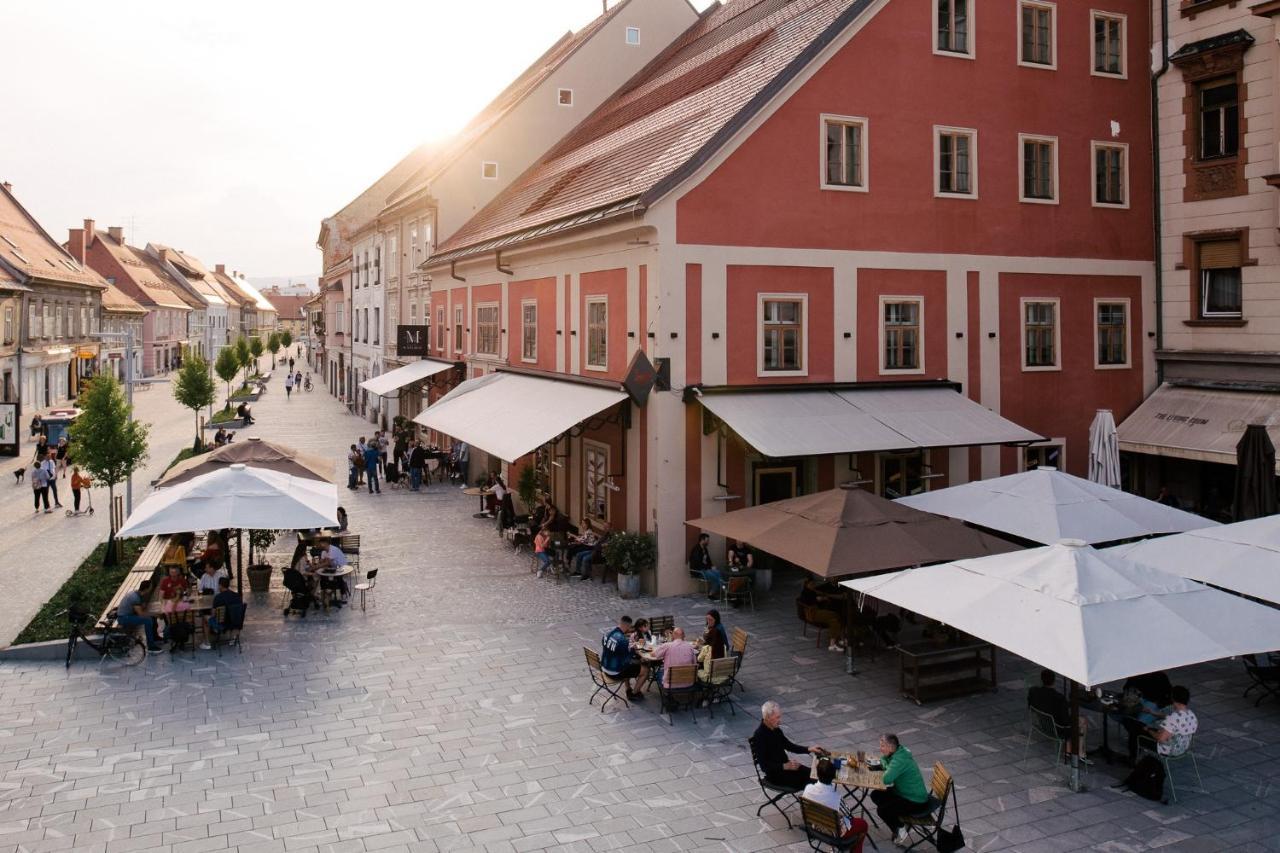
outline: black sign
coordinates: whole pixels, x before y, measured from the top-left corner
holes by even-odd
[[[402,357],[409,356],[426,357],[428,353],[429,326],[425,325],[398,325],[397,330],[397,356]]]
[[[627,374],[622,385],[639,408],[644,406],[655,381],[655,372],[653,366],[642,350],[637,350],[631,361]]]

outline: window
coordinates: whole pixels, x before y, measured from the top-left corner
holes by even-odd
[[[10,344],[14,343],[14,310],[13,306],[5,306],[4,312],[3,343]]]
[[[921,300],[890,297],[882,297],[882,313],[883,371],[920,371],[923,365],[920,347],[921,337]]]
[[[363,254],[363,283],[366,288],[369,284],[369,258],[368,253],[366,250]]]
[[[480,354],[496,356],[500,354],[499,343],[499,307],[496,303],[476,306],[476,323],[477,331],[475,351]]]
[[[34,339],[41,336],[40,314],[36,305],[33,303],[29,304],[28,319],[28,338]]]
[[[822,119],[823,125],[823,144],[824,166],[822,185],[824,189],[843,189],[866,190],[865,161],[866,119],[823,115]]]
[[[46,302],[43,306],[43,332],[42,337],[47,338],[51,338],[55,336],[56,332],[54,321],[54,307]]]
[[[398,235],[392,234],[389,238],[389,252],[388,256],[389,266],[389,278],[398,276],[400,269],[400,260],[398,252]]]
[[[1054,468],[1058,470],[1064,470],[1065,458],[1065,439],[1055,439],[1053,440],[1024,447],[1022,456],[1023,470],[1026,471],[1044,467]]]
[[[345,329],[344,320],[344,305],[338,304],[336,307],[336,322],[334,327],[336,331],[340,333]]]
[[[1022,176],[1020,201],[1038,203],[1057,203],[1057,138],[1027,136],[1019,134],[1021,152]]]
[[[1023,1],[1020,5],[1021,30],[1019,44],[1019,64],[1052,69],[1056,66],[1055,46],[1056,32],[1056,5],[1049,3]]]
[[[935,195],[977,198],[977,136],[975,130],[956,128],[935,128],[936,181]]]
[[[804,371],[804,317],[805,299],[793,297],[762,297],[760,310],[762,339],[760,373],[781,372],[799,373]]]
[[[1200,277],[1200,315],[1204,318],[1242,318],[1242,254],[1240,240],[1201,241],[1197,244],[1198,266]]]
[[[1224,81],[1217,81],[1201,84],[1198,93],[1199,131],[1199,160],[1236,156],[1238,150],[1239,134],[1239,107],[1236,82],[1234,78]]]
[[[1127,180],[1127,170],[1128,148],[1127,144],[1093,142],[1093,179],[1094,191],[1093,205],[1100,206],[1128,207]]]
[[[1057,318],[1058,300],[1023,300],[1023,338],[1024,344],[1023,365],[1024,369],[1056,369],[1058,365],[1057,357],[1058,347],[1058,327]]]
[[[374,285],[380,284],[381,251],[381,246],[375,247],[374,268]]]
[[[590,441],[584,441],[584,514],[588,517],[604,521],[608,521],[608,496],[610,491],[608,478],[609,450],[607,446]]]
[[[537,362],[537,301],[529,300],[521,303],[521,357],[524,362]]]
[[[1095,305],[1097,335],[1096,367],[1129,367],[1128,350],[1128,300],[1097,300]]]
[[[1125,43],[1126,29],[1126,16],[1097,12],[1092,12],[1093,30],[1093,74],[1107,76],[1125,77],[1127,72]]]
[[[410,325],[416,325],[417,315],[417,303],[411,300],[409,303],[409,313]]]
[[[363,325],[363,342],[367,344],[369,341],[370,326],[369,319],[369,308],[364,308],[362,313]]]
[[[463,321],[464,315],[464,310],[462,306],[455,306],[454,311],[454,351],[460,354],[463,350],[463,333],[464,325]]]
[[[635,46],[640,44],[640,28],[636,27],[627,27],[625,33],[625,38],[626,44]]]
[[[587,318],[587,347],[586,366],[591,369],[607,369],[607,334],[608,312],[607,299],[603,297],[589,297],[586,302]]]
[[[557,99],[560,106],[573,106],[573,89],[562,88],[558,90]]]
[[[935,52],[971,56],[969,45],[969,34],[971,29],[970,12],[970,0],[934,0],[935,27],[936,35]]]
[[[498,178],[498,162],[487,161],[482,164],[482,179],[495,180]]]
[[[926,492],[928,479],[926,472],[928,466],[925,451],[918,450],[904,453],[877,453],[877,470],[880,496],[890,500]]]
[[[447,327],[445,321],[445,309],[441,307],[437,309],[437,324],[436,349],[442,352],[446,349],[447,337]]]
[[[374,307],[373,312],[373,342],[375,345],[380,343],[381,317],[380,307]]]

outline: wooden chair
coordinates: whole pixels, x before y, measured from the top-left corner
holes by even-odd
[[[242,603],[233,607],[219,607],[214,609],[213,617],[220,626],[220,630],[214,632],[210,624],[213,644],[221,657],[222,645],[232,645],[242,654],[241,637],[247,607]],[[223,642],[224,635],[230,638],[228,642]]]
[[[360,567],[360,559],[361,539],[360,535],[344,535],[337,538],[336,543],[339,548],[347,557],[348,563],[354,570],[359,571]]]
[[[674,712],[682,707],[688,708],[696,725],[696,708],[702,694],[697,676],[697,664],[664,667],[663,679],[658,684],[663,710],[667,712],[669,725],[674,725]]]
[[[866,832],[856,833],[847,837],[843,836],[841,830],[841,814],[835,810],[801,796],[800,802],[805,832],[811,848],[816,851],[830,850],[839,853],[852,850],[860,845],[866,837]]]
[[[671,630],[675,627],[674,617],[671,615],[663,615],[649,618],[650,631],[657,637]]]
[[[792,828],[792,823],[784,808],[777,803],[787,797],[791,797],[793,801],[799,801],[803,788],[780,784],[769,781],[760,763],[754,738],[749,738],[748,742],[758,783],[766,800],[757,810],[758,818],[764,809],[771,805],[787,820],[788,828]]]
[[[916,839],[905,849],[910,850],[927,841],[936,844],[939,834],[943,827],[948,799],[954,795],[954,785],[952,777],[940,761],[934,765],[930,788],[930,797],[918,813],[900,817],[908,838]]]
[[[355,585],[353,589],[360,594],[360,601],[362,613],[366,611],[366,597],[371,595],[376,586],[376,577],[378,573],[378,569],[372,569],[366,575],[366,580]]]
[[[737,716],[733,698],[733,692],[736,681],[737,661],[733,656],[710,660],[708,675],[702,681],[702,693],[706,700],[709,713],[714,716],[714,705],[727,703],[733,716]]]
[[[593,704],[595,696],[604,690],[608,695],[601,705],[602,713],[610,700],[617,700],[629,707],[627,700],[619,694],[626,684],[626,680],[617,678],[608,674],[603,671],[599,654],[590,648],[584,647],[584,653],[591,678],[596,687],[589,700],[589,704]]]
[[[731,633],[729,653],[735,662],[735,684],[740,691],[745,692],[745,688],[737,677],[742,665],[749,636],[749,634],[736,626]]]
[[[744,602],[749,603],[754,614],[753,578],[746,576],[731,576],[725,580],[723,591],[723,598],[726,603],[732,604]]]

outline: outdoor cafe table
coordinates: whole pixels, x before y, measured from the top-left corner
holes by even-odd
[[[313,570],[307,573],[308,576],[318,579],[326,579],[331,580],[336,578],[340,578],[344,579],[354,572],[354,568],[350,564],[326,569]],[[329,601],[325,593],[332,591],[322,588],[320,589],[322,602],[326,612],[329,606]],[[344,587],[347,582],[344,580]]]
[[[844,759],[834,781],[846,789],[844,798],[852,801],[850,812],[860,809],[865,817],[874,825],[879,825],[864,802],[872,791],[885,791],[888,787],[883,783],[884,769],[871,769],[865,761],[859,766],[856,761],[856,752],[829,752],[826,757],[833,759],[838,758]],[[817,781],[817,760],[810,766],[810,779]]]
[[[188,605],[186,609],[177,611],[194,614],[192,616],[205,616],[212,613],[214,596],[210,594],[203,594],[181,599],[182,603]],[[150,600],[146,609],[147,616],[163,618],[168,616],[164,609],[164,600],[157,597]],[[208,640],[207,629],[203,619],[198,620],[202,630],[206,632],[205,639]]]

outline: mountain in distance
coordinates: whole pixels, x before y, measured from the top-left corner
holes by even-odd
[[[314,274],[300,274],[288,276],[248,276],[248,281],[258,289],[262,290],[278,286],[282,292],[289,293],[296,290],[299,296],[304,292],[314,293],[318,291],[318,276]]]

